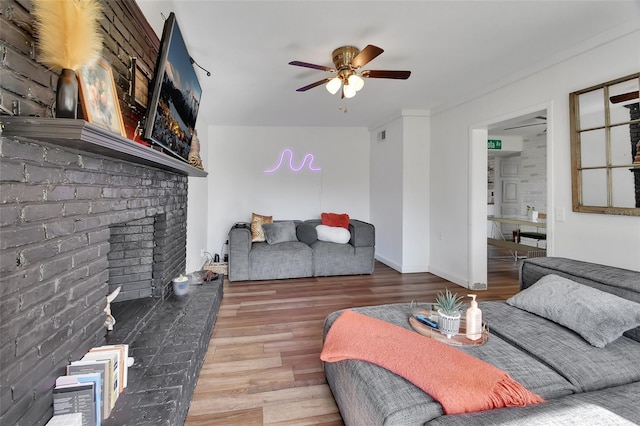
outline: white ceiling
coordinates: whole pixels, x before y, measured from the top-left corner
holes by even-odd
[[[640,20],[640,0],[577,1],[573,0],[501,1],[494,0],[442,1],[294,1],[136,0],[160,37],[163,17],[174,11],[193,60],[212,72],[211,78],[199,69],[198,74],[203,91],[198,124],[219,125],[309,126],[371,126],[396,115],[403,109],[441,110],[495,89],[637,27]],[[339,46],[352,45],[363,48],[369,43],[386,50],[362,69],[412,70],[409,80],[367,79],[365,86],[355,98],[341,100],[339,95],[331,95],[321,86],[300,94],[296,89],[329,76],[326,72],[287,65],[292,59],[331,67],[331,51]]]

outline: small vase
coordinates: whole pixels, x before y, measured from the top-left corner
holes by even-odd
[[[61,73],[58,79],[56,91],[56,118],[68,118],[77,119],[78,82],[75,71],[71,69],[62,69]]]
[[[440,333],[445,335],[450,338],[455,335],[459,332],[461,316],[459,312],[456,316],[449,315],[442,313],[439,309],[438,314],[439,319],[438,322],[438,329]]]

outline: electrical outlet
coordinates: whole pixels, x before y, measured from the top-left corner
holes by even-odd
[[[206,250],[205,248],[201,248],[200,255],[201,258],[206,258]]]

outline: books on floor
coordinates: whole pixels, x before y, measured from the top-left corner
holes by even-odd
[[[67,375],[58,377],[54,391],[54,415],[56,415],[55,402],[57,397],[59,407],[65,407],[65,411],[57,411],[61,414],[77,412],[82,409],[82,426],[101,425],[101,421],[109,417],[119,395],[126,388],[128,380],[128,345],[107,345],[93,348],[79,360],[72,362],[67,367]],[[90,423],[86,423],[86,406],[88,393],[73,393],[74,390],[88,392],[87,386],[91,386],[93,406],[92,410],[93,416]]]
[[[100,402],[101,408],[100,412],[103,420],[104,419],[108,418],[111,412],[111,397],[112,393],[110,389],[110,381],[111,367],[108,360],[94,360],[90,361],[86,360],[79,360],[71,363],[67,368],[67,375],[94,373],[99,374],[101,382],[101,398]]]
[[[109,386],[108,392],[110,404],[110,409],[113,409],[120,392],[119,387],[120,366],[119,359],[119,354],[115,352],[100,352],[96,353],[89,351],[80,361],[107,361],[109,364],[109,373],[107,379]]]
[[[122,345],[105,345],[100,347],[92,348],[89,353],[110,353],[115,351],[118,355],[119,373],[119,392],[122,393],[127,386],[128,376],[127,359],[128,361],[128,345],[120,344]]]
[[[82,426],[82,413],[71,413],[69,414],[62,414],[54,415],[46,424],[46,426]]]
[[[82,426],[96,426],[95,399],[95,392],[94,383],[89,382],[87,383],[80,383],[65,385],[56,385],[53,391],[53,411],[54,415],[63,414],[78,413],[82,413]]]
[[[93,394],[94,414],[93,421],[91,422],[83,420],[83,424],[90,424],[100,426],[102,418],[101,414],[102,394],[102,384],[101,373],[95,372],[96,373],[80,374],[76,374],[58,377],[56,381],[56,386],[54,390],[54,413],[55,411],[55,401],[56,389],[70,389],[74,387],[78,387],[83,384],[92,384],[94,395]]]

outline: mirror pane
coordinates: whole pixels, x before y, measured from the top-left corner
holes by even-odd
[[[606,166],[606,146],[605,129],[600,129],[598,130],[594,130],[582,132],[580,135],[581,149],[581,167],[602,167]]]
[[[632,169],[628,168],[617,168],[612,170],[612,198],[613,196],[612,204],[617,207],[631,208],[636,207],[640,207],[640,205],[636,205],[636,198],[634,180],[634,173]]]
[[[609,89],[610,124],[613,125],[619,123],[630,121],[632,118],[629,110],[638,104],[638,93],[640,88],[639,79],[635,78],[610,86]]]
[[[578,129],[586,129],[605,126],[604,116],[604,89],[595,90],[578,95],[579,118],[578,123]]]
[[[601,206],[603,207],[607,206],[607,188],[606,169],[596,169],[594,170],[582,170],[582,204],[589,206]]]
[[[611,165],[630,165],[633,161],[633,151],[635,144],[631,142],[630,125],[626,125],[620,125],[611,128]]]

